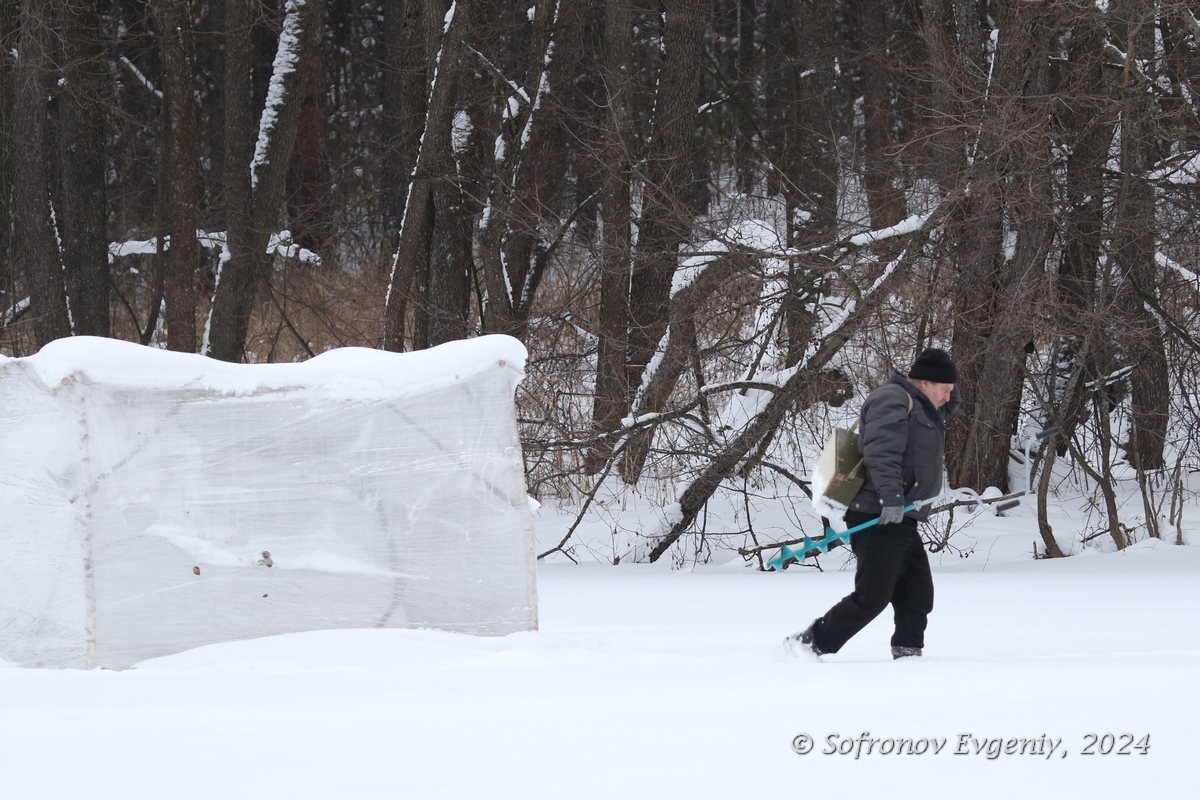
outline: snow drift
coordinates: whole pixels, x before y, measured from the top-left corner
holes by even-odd
[[[301,364],[235,365],[111,340],[79,337],[55,341],[30,358],[0,360],[0,649],[0,658],[29,666],[116,667],[210,643],[305,630],[364,627],[429,628],[498,635],[537,628],[533,533],[512,399],[527,355],[519,341],[492,336],[402,355],[357,348],[332,351]]]

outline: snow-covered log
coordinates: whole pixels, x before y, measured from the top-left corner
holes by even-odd
[[[301,364],[237,365],[110,340],[80,337],[53,342],[32,358],[0,359],[0,575],[0,659],[31,666],[116,667],[210,643],[315,629],[370,627],[432,628],[496,635],[537,628],[532,526],[512,399],[527,356],[521,343],[508,337],[491,336],[404,355],[354,348],[331,351]]]

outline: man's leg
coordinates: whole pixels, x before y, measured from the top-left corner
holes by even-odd
[[[894,611],[895,630],[891,640],[892,647],[923,648],[928,615],[932,610],[934,602],[934,587],[927,553],[919,535],[914,532],[914,536],[907,541],[905,567],[899,576],[891,600]]]
[[[910,520],[898,524],[869,528],[854,534],[851,545],[857,559],[855,578],[855,590],[840,601],[813,624],[814,645],[821,653],[835,653],[852,637],[883,611],[891,600],[906,559],[904,534]],[[872,518],[852,520],[853,512],[848,512],[846,522],[852,526]]]

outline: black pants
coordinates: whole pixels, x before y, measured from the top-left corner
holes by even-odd
[[[834,654],[851,638],[883,611],[889,603],[893,606],[895,626],[891,646],[923,648],[928,615],[933,609],[934,590],[928,557],[914,521],[907,518],[900,523],[870,527],[853,535],[851,545],[857,559],[854,591],[836,604],[814,625],[814,642],[821,651]],[[844,520],[851,527],[873,519],[870,515],[848,511]]]

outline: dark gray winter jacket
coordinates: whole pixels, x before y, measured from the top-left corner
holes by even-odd
[[[883,506],[905,505],[935,496],[941,492],[944,468],[945,424],[961,406],[961,396],[956,385],[949,401],[940,409],[935,408],[931,401],[903,375],[896,371],[888,381],[868,396],[860,413],[860,432],[859,449],[866,467],[865,482],[851,504],[853,510],[877,516]],[[923,520],[929,516],[930,507],[907,512],[908,517]],[[913,400],[910,413],[908,397]]]

